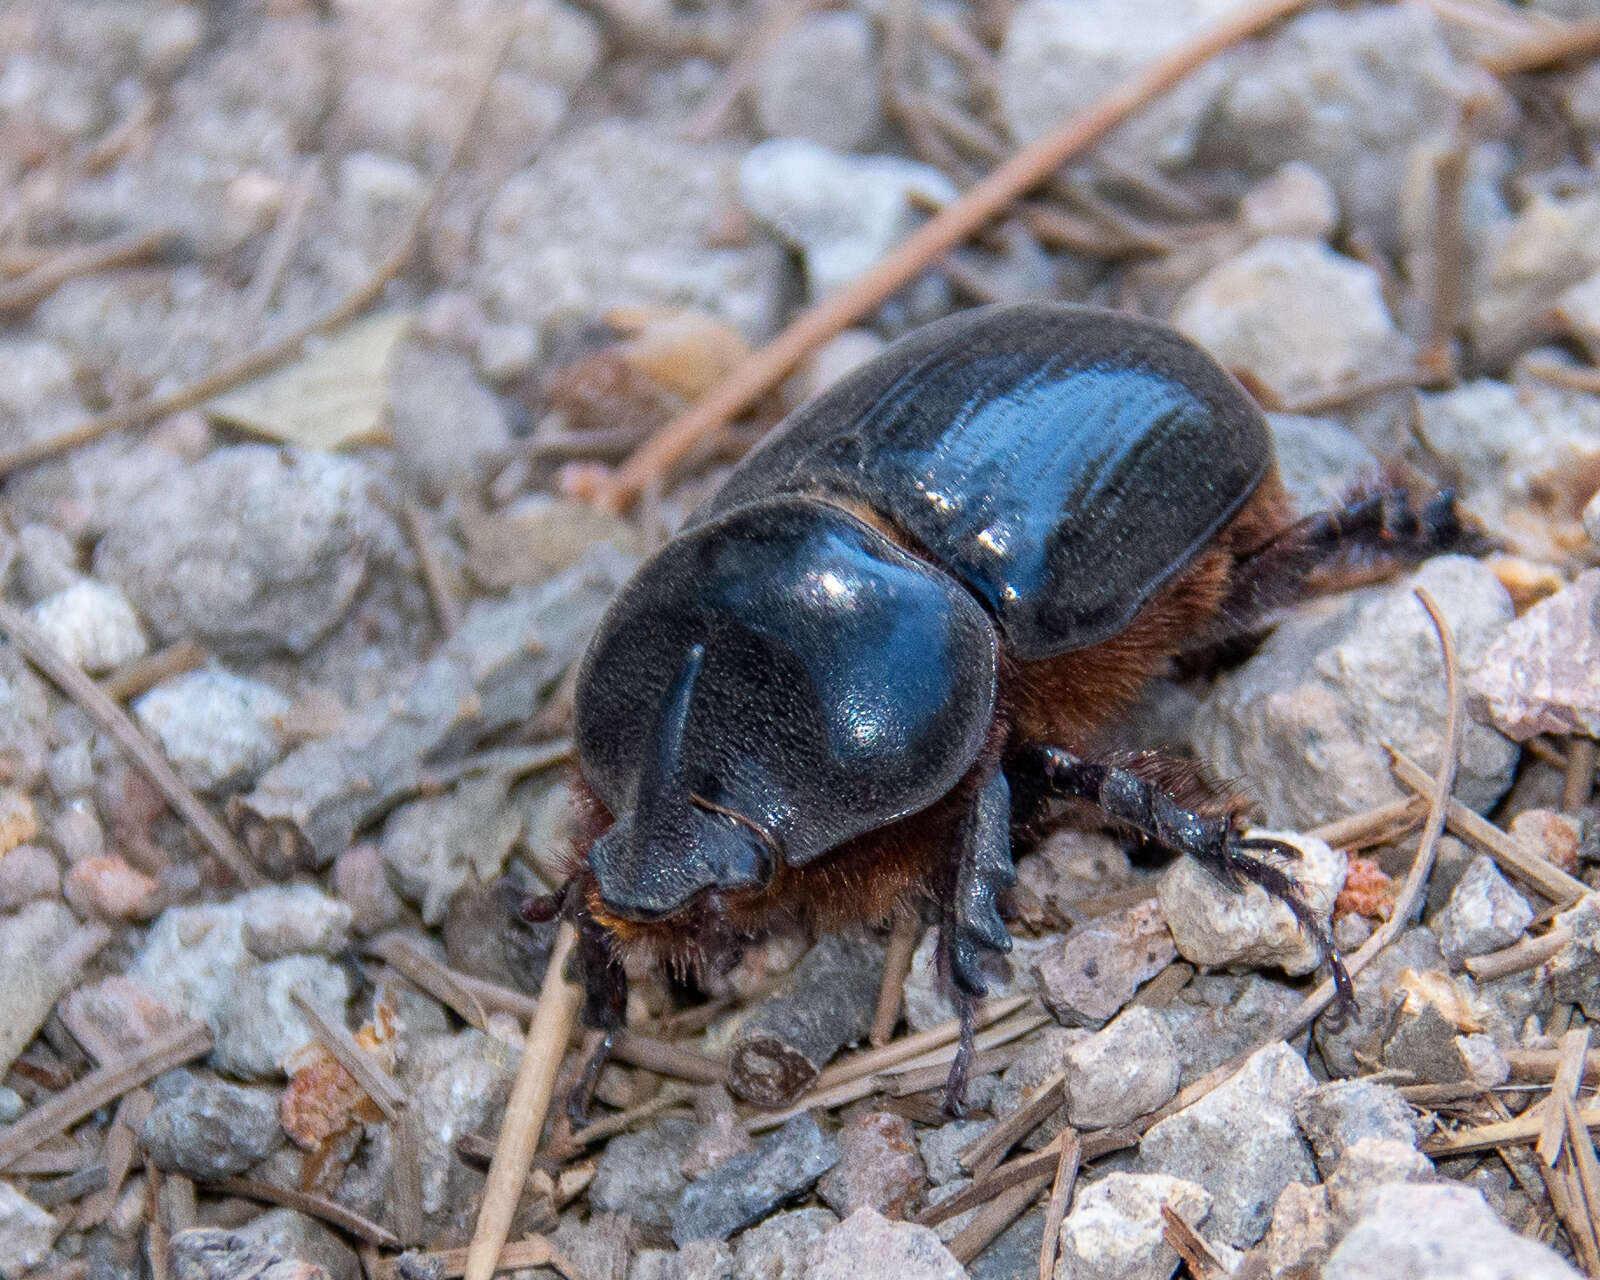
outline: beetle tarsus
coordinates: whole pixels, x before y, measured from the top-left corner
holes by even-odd
[[[582,1068],[576,1082],[567,1095],[566,1104],[567,1117],[573,1130],[580,1130],[587,1124],[588,1110],[601,1072],[608,1058],[613,1042],[614,1032],[604,1029],[594,1029],[584,1038],[583,1047],[585,1054]]]
[[[947,1078],[944,1107],[945,1114],[952,1119],[960,1119],[965,1115],[968,1078],[975,1052],[974,1044],[976,1023],[976,997],[957,988],[954,1001],[959,1021],[958,1047]]]
[[[1286,905],[1317,946],[1336,986],[1338,1013],[1354,1008],[1353,987],[1326,922],[1306,901],[1292,876],[1255,852],[1268,853],[1292,862],[1300,856],[1293,846],[1270,838],[1241,836],[1232,815],[1207,816],[1185,809],[1156,785],[1117,765],[1086,761],[1058,747],[1035,747],[1031,760],[1052,791],[1064,797],[1082,800],[1098,807],[1115,822],[1168,849],[1195,858],[1225,884],[1236,889],[1254,882]]]

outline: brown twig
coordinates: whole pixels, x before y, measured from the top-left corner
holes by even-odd
[[[74,1230],[86,1231],[104,1221],[114,1207],[137,1152],[139,1135],[154,1103],[153,1095],[143,1089],[136,1089],[123,1096],[102,1147],[100,1157],[109,1172],[104,1188],[90,1196],[79,1208],[73,1222]]]
[[[538,1005],[529,1026],[521,1060],[483,1192],[476,1227],[462,1270],[466,1280],[487,1280],[495,1272],[542,1128],[554,1087],[556,1075],[574,1027],[582,997],[581,987],[568,979],[564,970],[576,944],[576,933],[570,922],[562,921],[551,953]]]
[[[102,1065],[40,1105],[12,1125],[0,1131],[0,1170],[5,1170],[24,1155],[89,1114],[166,1071],[207,1053],[212,1049],[212,1034],[203,1022],[183,1022],[156,1034],[126,1055]]]
[[[1458,801],[1451,800],[1447,816],[1449,829],[1482,847],[1501,868],[1529,884],[1544,896],[1560,906],[1568,906],[1589,891],[1586,885],[1520,845],[1504,832]],[[1394,772],[1402,782],[1420,792],[1430,785],[1423,770],[1403,754],[1391,748]]]
[[[1224,50],[1307,7],[1311,0],[1256,0],[1154,60],[987,175],[856,280],[795,319],[778,337],[740,364],[732,373],[632,456],[601,495],[606,505],[617,510],[628,508],[651,481],[671,472],[682,460],[780,382],[811,351],[861,319],[1027,191],[1044,181],[1067,159],[1093,145],[1132,114]]]
[[[203,666],[207,659],[207,651],[194,641],[182,640],[133,661],[111,673],[99,682],[106,695],[117,703],[125,703],[139,696],[163,681]]]
[[[1316,827],[1305,834],[1337,848],[1350,849],[1395,838],[1423,819],[1427,811],[1426,800],[1420,796],[1413,796],[1374,807],[1363,812]]]
[[[1577,1178],[1588,1232],[1591,1237],[1596,1237],[1596,1221],[1600,1219],[1600,1162],[1597,1158],[1593,1136],[1580,1122],[1576,1103],[1573,1097],[1567,1097],[1562,1104],[1567,1131],[1566,1140],[1571,1166]],[[1600,1274],[1600,1268],[1591,1267],[1589,1274]]]
[[[986,1133],[959,1153],[959,1162],[973,1177],[981,1177],[991,1171],[1010,1148],[1024,1138],[1042,1123],[1064,1102],[1065,1069],[1054,1073],[1038,1085],[1025,1103],[999,1121]]]
[[[950,1242],[947,1247],[952,1255],[964,1266],[972,1262],[1013,1222],[1024,1213],[1050,1181],[1050,1175],[1046,1174],[1005,1191],[986,1203]]]
[[[400,1248],[402,1241],[386,1228],[324,1196],[251,1178],[231,1177],[207,1184],[208,1189],[225,1194],[290,1208],[328,1223],[359,1239],[382,1247]]]
[[[296,358],[308,338],[339,328],[364,313],[409,266],[419,250],[426,225],[440,203],[447,180],[460,161],[519,25],[512,23],[499,35],[446,159],[394,249],[369,278],[323,316],[172,393],[150,397],[127,406],[100,414],[54,435],[26,442],[0,453],[0,478],[20,468],[128,428],[141,425],[198,405]]]
[[[175,233],[168,228],[123,234],[93,245],[63,251],[20,277],[0,285],[0,314],[29,310],[67,281],[97,272],[144,261],[159,254],[174,239]]]
[[[389,1121],[393,1122],[407,1103],[396,1081],[355,1038],[347,1028],[331,1021],[296,988],[290,991],[291,1000],[310,1024],[318,1039],[378,1107]]]
[[[1597,752],[1596,739],[1582,735],[1572,735],[1568,740],[1568,751],[1562,803],[1563,811],[1572,812],[1586,806],[1593,789]]]
[[[174,810],[188,822],[204,844],[241,884],[250,889],[267,883],[228,831],[177,776],[164,757],[135,724],[87,674],[65,658],[27,616],[4,600],[0,600],[0,627],[23,656],[73,700],[127,753],[135,765],[163,796]]]
[[[1059,1248],[1059,1233],[1071,1201],[1081,1161],[1082,1147],[1075,1132],[1068,1130],[1062,1136],[1062,1144],[1046,1209],[1039,1261],[1039,1280],[1053,1280]]]
[[[1163,1238],[1177,1252],[1196,1280],[1216,1280],[1229,1274],[1227,1269],[1189,1223],[1170,1205],[1170,1204],[1163,1202],[1160,1209],[1163,1225]]]
[[[1526,971],[1542,964],[1561,950],[1573,937],[1572,931],[1564,927],[1558,927],[1537,938],[1524,938],[1506,949],[1466,959],[1465,966],[1476,981],[1482,982]]]
[[[146,1171],[146,1201],[145,1205],[147,1262],[151,1280],[169,1280],[170,1234],[164,1208],[163,1186],[165,1178],[160,1168],[152,1164]]]
[[[315,187],[318,162],[315,158],[305,160],[291,181],[268,242],[259,259],[244,295],[246,328],[252,320],[258,325],[269,309],[283,273],[299,241],[302,224]]]
[[[1453,343],[1465,300],[1468,251],[1463,220],[1463,197],[1470,154],[1470,140],[1460,135],[1451,147],[1433,160],[1434,200],[1431,243],[1431,268],[1428,281],[1428,336],[1418,364],[1440,380],[1452,378],[1455,365]]]
[[[430,518],[414,503],[408,502],[401,507],[402,522],[410,545],[417,559],[418,567],[440,633],[448,638],[462,625],[463,613],[461,603],[452,589],[433,543]]]
[[[899,1017],[905,980],[909,974],[918,940],[918,921],[914,915],[906,913],[896,917],[885,953],[885,964],[868,1043],[879,1049],[890,1042]]]
[[[466,1271],[469,1249],[446,1249],[382,1260],[375,1269],[372,1280],[401,1280],[408,1275],[426,1275],[441,1280],[463,1276]],[[554,1268],[569,1280],[583,1280],[583,1275],[572,1262],[561,1254],[541,1235],[505,1244],[495,1270],[499,1272],[549,1266]]]
[[[1561,1152],[1566,1128],[1565,1103],[1575,1098],[1584,1069],[1591,1029],[1586,1026],[1571,1030],[1564,1035],[1558,1069],[1549,1094],[1544,1101],[1540,1132],[1536,1145],[1537,1153],[1547,1166],[1554,1167]]]
[[[1572,22],[1533,37],[1511,49],[1482,58],[1481,65],[1493,74],[1504,76],[1525,73],[1580,59],[1586,60],[1600,54],[1600,19]]]

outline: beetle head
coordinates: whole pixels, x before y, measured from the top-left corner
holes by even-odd
[[[589,859],[606,909],[621,918],[652,921],[674,913],[701,891],[755,889],[770,882],[779,860],[770,840],[752,822],[698,800],[691,793],[683,746],[696,682],[704,660],[704,646],[692,646],[662,699],[642,765],[634,811],[624,815],[590,847]]]

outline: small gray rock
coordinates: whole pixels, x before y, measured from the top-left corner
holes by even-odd
[[[30,602],[36,603],[65,590],[81,580],[83,576],[78,567],[78,557],[72,541],[65,532],[51,525],[33,522],[23,524],[16,533],[16,571],[22,593]]]
[[[29,611],[32,619],[48,641],[68,660],[94,676],[143,656],[149,646],[132,605],[121,590],[85,577],[40,602]]]
[[[1570,929],[1574,936],[1545,967],[1549,971],[1554,1000],[1579,1003],[1588,1018],[1592,1009],[1600,1017],[1600,900],[1593,894],[1587,894],[1571,907],[1555,917],[1555,926]]]
[[[1315,1083],[1300,1056],[1282,1042],[1257,1051],[1234,1076],[1202,1099],[1149,1129],[1141,1142],[1140,1153],[1144,1168],[1199,1182],[1213,1197],[1210,1226],[1220,1240],[1244,1249],[1255,1243],[1267,1228],[1275,1202],[1288,1182],[1316,1182],[1313,1160],[1294,1123],[1294,1104]]]
[[[432,502],[477,478],[479,468],[509,445],[511,437],[499,399],[477,379],[470,363],[462,357],[408,342],[399,349],[388,373],[392,427],[396,452],[407,475]]]
[[[1535,194],[1517,214],[1497,220],[1481,232],[1469,279],[1469,325],[1475,347],[1487,367],[1501,365],[1545,337],[1543,322],[1553,302],[1569,286],[1600,269],[1600,194],[1587,190],[1573,195]]]
[[[809,14],[789,28],[763,57],[755,88],[756,111],[763,133],[773,137],[797,137],[842,150],[854,150],[873,140],[881,126],[878,55],[872,24],[866,16],[849,10]]]
[[[1290,1280],[1318,1275],[1334,1243],[1335,1225],[1326,1188],[1291,1181],[1283,1190],[1274,1209],[1272,1222],[1261,1245],[1271,1280]]]
[[[386,821],[380,843],[381,854],[401,895],[419,906],[425,923],[432,925],[442,922],[451,898],[471,878],[486,884],[498,877],[521,830],[521,817],[509,804],[505,780],[492,776],[465,780],[444,794],[418,799],[401,806]]]
[[[696,1124],[685,1117],[667,1117],[652,1127],[633,1134],[618,1135],[606,1144],[587,1195],[592,1208],[605,1212],[627,1212],[642,1226],[665,1236],[672,1224],[673,1212],[688,1185],[679,1167],[695,1136]]]
[[[1356,1009],[1336,1024],[1323,1017],[1313,1028],[1317,1046],[1330,1074],[1334,1078],[1357,1076],[1362,1070],[1358,1054],[1374,1061],[1382,1055],[1384,1037],[1389,1028],[1389,1009],[1398,988],[1400,976],[1408,969],[1423,972],[1446,968],[1435,934],[1424,926],[1417,926],[1405,931],[1354,979]]]
[[[1069,1047],[1065,1054],[1067,1106],[1070,1123],[1081,1129],[1119,1126],[1164,1104],[1177,1092],[1180,1069],[1176,1048],[1161,1016],[1147,1008],[1133,1007],[1122,1013],[1103,1029]]]
[[[1589,569],[1556,594],[1537,603],[1505,628],[1469,676],[1469,688],[1501,731],[1519,740],[1541,733],[1600,735],[1600,585],[1600,569]]]
[[[1269,1038],[1301,1002],[1301,993],[1284,984],[1254,972],[1239,975],[1199,974],[1159,1012],[1166,1023],[1180,1060],[1180,1089],[1188,1085],[1222,1063]]]
[[[806,1280],[965,1280],[966,1272],[930,1229],[905,1222],[891,1222],[870,1208],[862,1208],[832,1229],[810,1248]]]
[[[671,1215],[673,1240],[681,1245],[691,1240],[706,1238],[721,1239],[760,1220],[773,1209],[808,1191],[840,1158],[837,1145],[823,1134],[810,1113],[794,1118],[762,1141],[753,1154],[735,1156],[687,1187]]]
[[[735,1246],[735,1258],[739,1280],[804,1280],[807,1254],[838,1221],[835,1215],[823,1208],[807,1208],[775,1214],[740,1235]]]
[[[1279,966],[1292,976],[1314,971],[1323,959],[1317,939],[1309,937],[1288,905],[1253,882],[1238,888],[1227,886],[1193,858],[1178,858],[1159,881],[1158,899],[1179,953],[1200,968]],[[1291,832],[1250,830],[1245,835],[1280,841],[1298,850],[1300,856],[1288,869],[1308,906],[1320,917],[1328,916],[1345,881],[1346,855],[1315,838]]]
[[[1401,368],[1409,356],[1410,342],[1399,333],[1384,302],[1378,276],[1372,268],[1339,255],[1319,241],[1269,236],[1209,271],[1184,294],[1174,308],[1173,323],[1230,369],[1246,371],[1285,403],[1370,379],[1381,370]]]
[[[1378,1190],[1384,1186],[1397,1183],[1432,1183],[1436,1177],[1433,1163],[1418,1151],[1411,1141],[1376,1137],[1360,1138],[1343,1152],[1326,1183],[1330,1208],[1336,1219],[1345,1224],[1354,1222],[1368,1211]]]
[[[1381,471],[1376,456],[1356,435],[1337,419],[1274,413],[1268,416],[1279,473],[1296,509],[1301,515],[1342,507],[1352,491],[1375,483]]]
[[[1340,214],[1338,196],[1328,181],[1314,167],[1292,159],[1281,166],[1271,175],[1250,189],[1240,200],[1239,215],[1246,228],[1257,235],[1280,235],[1327,241],[1337,228]]]
[[[1504,948],[1520,938],[1535,915],[1527,900],[1504,878],[1488,855],[1479,855],[1470,864],[1452,892],[1447,905],[1431,923],[1440,940],[1441,951],[1453,968],[1459,968],[1464,959]]]
[[[838,1146],[838,1162],[823,1175],[817,1186],[818,1196],[843,1219],[861,1207],[870,1207],[892,1219],[908,1219],[915,1211],[928,1184],[927,1173],[917,1149],[911,1121],[888,1112],[866,1112],[847,1121],[835,1136]]]
[[[71,910],[57,900],[31,902],[13,915],[0,917],[0,1075],[9,1070],[16,1058],[33,1039],[60,998],[78,984],[85,964],[111,937],[104,925],[80,925]]]
[[[256,889],[233,900],[242,918],[242,940],[252,955],[264,961],[308,951],[327,956],[337,956],[349,946],[352,908],[310,884],[300,883]]]
[[[1582,522],[1591,544],[1595,549],[1600,550],[1600,490],[1586,505],[1582,513]]]
[[[1131,999],[1139,986],[1167,966],[1178,953],[1158,902],[1153,900],[1102,916],[1070,932],[1064,939],[1051,945],[1034,963],[1042,1000],[1059,1021],[1097,1028],[1110,1019]]]
[[[1272,825],[1306,828],[1403,796],[1381,743],[1390,742],[1427,769],[1437,768],[1445,719],[1443,670],[1437,635],[1413,591],[1419,585],[1432,593],[1455,634],[1463,668],[1471,671],[1513,615],[1510,597],[1489,568],[1463,556],[1433,558],[1409,579],[1302,610],[1280,625],[1248,663],[1219,680],[1195,717],[1195,748],[1221,775],[1248,778]],[[1457,795],[1468,807],[1487,809],[1509,786],[1517,748],[1494,729],[1470,720],[1463,727]]]
[[[1078,1193],[1071,1211],[1061,1225],[1060,1248],[1053,1280],[1166,1280],[1176,1269],[1179,1257],[1166,1241],[1161,1206],[1168,1204],[1193,1227],[1205,1221],[1211,1209],[1212,1197],[1202,1185],[1165,1174],[1111,1172]]]
[[[692,145],[638,121],[610,119],[555,139],[531,166],[507,179],[486,209],[475,241],[478,257],[474,280],[495,319],[526,325],[546,341],[594,322],[610,308],[626,306],[698,307],[729,320],[750,337],[762,336],[776,326],[784,281],[781,248],[768,242],[733,248],[707,245],[706,222],[731,187],[738,151],[725,144]]]
[[[8,1182],[0,1181],[0,1275],[20,1277],[43,1263],[63,1226],[56,1218],[35,1204]]]
[[[1329,1259],[1322,1273],[1324,1280],[1388,1280],[1403,1275],[1408,1280],[1579,1280],[1580,1273],[1547,1247],[1514,1232],[1499,1220],[1478,1191],[1455,1185],[1401,1185],[1379,1188],[1367,1213],[1351,1228]]]
[[[1044,1212],[1040,1209],[1025,1214],[1010,1225],[968,1265],[969,1280],[1029,1280],[1036,1275],[1045,1227]]]
[[[210,1074],[176,1070],[160,1077],[153,1086],[157,1100],[141,1132],[146,1150],[159,1166],[205,1182],[239,1174],[268,1155],[284,1140],[278,1121],[277,1094],[270,1090],[246,1088],[223,1081]]]
[[[1090,1032],[1077,1028],[1064,1028],[1047,1025],[1030,1040],[1014,1062],[1002,1074],[991,1105],[994,1116],[1002,1119],[1023,1106],[1050,1077],[1064,1068],[1067,1050],[1089,1038]],[[1053,1138],[1067,1125],[1067,1110],[1063,1102],[1024,1141],[1024,1145],[1035,1149]]]
[[[1312,1147],[1318,1167],[1325,1175],[1333,1170],[1343,1152],[1356,1142],[1371,1137],[1416,1144],[1415,1113],[1393,1085],[1375,1083],[1358,1078],[1322,1084],[1300,1096],[1295,1103],[1295,1119]]]
[[[379,505],[377,476],[360,462],[330,454],[253,444],[222,448],[196,463],[161,477],[118,513],[95,553],[95,573],[120,585],[163,642],[196,638],[220,653],[255,655],[278,653],[303,654],[332,629],[352,603],[374,560],[402,545],[399,530]]]
[[[959,1160],[960,1152],[978,1140],[994,1126],[994,1121],[954,1120],[935,1128],[920,1130],[917,1134],[918,1149],[930,1180],[935,1185],[942,1185],[964,1176]]]
[[[269,1080],[282,1077],[286,1062],[296,1050],[317,1037],[315,1032],[291,997],[296,991],[334,1025],[343,1026],[350,993],[349,979],[342,969],[320,956],[295,955],[257,965],[240,974],[215,1012],[216,1043],[210,1060],[215,1067],[245,1080]]]
[[[14,848],[0,859],[0,913],[12,913],[32,902],[60,897],[62,882],[61,871],[55,857],[46,849],[36,844],[23,844]]]
[[[286,1208],[269,1210],[235,1230],[233,1234],[249,1244],[269,1247],[285,1258],[321,1268],[329,1280],[359,1280],[361,1273],[360,1263],[354,1251],[329,1229],[310,1217]]]
[[[748,152],[739,166],[739,193],[745,208],[803,254],[810,295],[814,300],[831,295],[861,275],[922,220],[910,201],[913,193],[941,205],[954,199],[957,191],[946,176],[930,166],[888,155],[854,156],[798,138],[777,138],[759,144]]]
[[[270,685],[216,669],[185,673],[159,684],[134,702],[133,711],[140,724],[159,740],[166,757],[186,783],[197,790],[208,791],[246,782],[278,760],[284,745],[283,720],[292,707],[289,699]]]
[[[519,1062],[520,1039],[513,1045],[498,1037],[469,1028],[456,1034],[409,1035],[410,1048],[401,1065],[401,1080],[416,1118],[424,1213],[435,1223],[462,1204],[472,1202],[481,1189],[484,1175],[460,1161],[456,1143],[465,1134],[491,1132],[501,1118]],[[602,1213],[609,1207],[594,1201],[591,1187],[591,1208]]]

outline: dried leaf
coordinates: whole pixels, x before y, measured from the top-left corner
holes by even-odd
[[[385,312],[354,323],[290,364],[210,401],[206,410],[218,420],[284,443],[331,451],[353,443],[385,442],[389,437],[387,367],[395,348],[414,322],[409,312]]]

